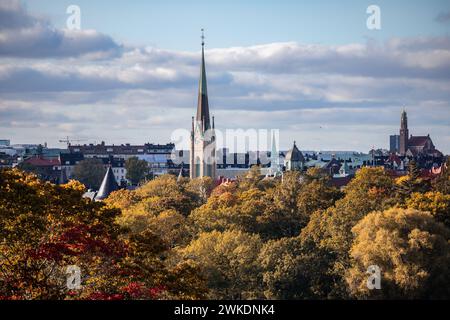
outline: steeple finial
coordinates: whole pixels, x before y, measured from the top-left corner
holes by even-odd
[[[204,41],[205,37],[204,34],[204,30],[202,27],[201,31],[202,35],[201,34],[202,44],[201,42],[202,46],[203,47],[205,43]]]

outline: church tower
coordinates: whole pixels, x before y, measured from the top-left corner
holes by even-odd
[[[400,137],[399,150],[400,155],[403,156],[405,155],[407,150],[408,150],[408,146],[409,132],[408,127],[406,110],[403,110],[402,114],[401,115]]]
[[[215,179],[216,175],[216,141],[214,129],[214,117],[212,117],[212,125],[210,119],[207,89],[207,84],[204,53],[204,39],[203,28],[202,31],[202,57],[201,61],[197,109],[196,118],[192,117],[191,139],[190,154],[190,179],[207,176]]]

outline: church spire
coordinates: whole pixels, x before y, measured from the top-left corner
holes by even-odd
[[[404,156],[406,153],[408,149],[409,132],[408,127],[407,118],[407,114],[405,109],[403,109],[401,116],[400,132],[399,151],[400,155]]]
[[[401,128],[404,129],[408,129],[407,120],[407,116],[406,109],[404,108],[401,115]]]
[[[202,38],[202,59],[201,64],[199,84],[198,99],[197,113],[196,118],[197,123],[199,123],[203,126],[203,130],[207,130],[211,128],[210,122],[209,109],[207,90],[207,84],[205,63],[204,52],[204,29],[201,29],[202,33],[201,40]]]

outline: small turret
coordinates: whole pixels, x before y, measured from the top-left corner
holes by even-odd
[[[102,182],[99,190],[96,196],[95,197],[95,201],[101,201],[107,198],[113,191],[118,191],[119,187],[117,183],[113,174],[111,166],[108,166],[106,173]]]

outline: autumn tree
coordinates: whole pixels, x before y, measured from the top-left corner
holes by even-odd
[[[329,267],[326,253],[319,251],[312,251],[303,245],[299,237],[292,237],[269,241],[264,244],[258,257],[258,262],[261,266],[264,294],[267,299],[311,299],[326,298],[326,293],[329,289],[324,290],[324,286],[331,282],[332,278],[324,271]]]
[[[175,176],[167,174],[155,178],[134,191],[135,195],[141,199],[132,210],[142,210],[154,214],[167,210],[173,209],[182,214],[188,216],[193,208],[196,206],[196,196],[187,191],[184,184],[178,182]]]
[[[334,206],[323,210],[319,210],[312,214],[308,224],[301,232],[301,236],[302,242],[313,250],[322,250],[334,257],[334,261],[328,270],[322,271],[334,276],[334,284],[331,290],[326,295],[332,297],[346,298],[348,295],[344,281],[343,276],[349,265],[349,250],[353,241],[352,228],[364,217],[371,212],[377,210],[383,210],[388,208],[395,204],[394,184],[392,180],[382,167],[365,167],[358,171],[354,179],[346,186],[345,195],[342,199],[336,201]]]
[[[406,204],[408,208],[415,209],[422,211],[426,211],[431,213],[436,220],[436,221],[441,222],[448,228],[450,228],[450,194],[445,194],[438,192],[431,191],[424,193],[414,193],[406,200]]]
[[[443,298],[448,299],[450,295],[450,275],[448,271],[450,267],[450,230],[435,221],[429,213],[411,209],[394,208],[381,212],[373,212],[362,219],[353,229],[355,239],[350,251],[351,259],[351,266],[346,275],[346,281],[353,297],[360,298],[406,299],[428,299]],[[367,284],[367,271],[370,265],[377,265],[381,271],[381,290],[369,290]]]
[[[316,210],[324,210],[334,205],[336,201],[342,198],[343,194],[335,187],[330,185],[330,177],[322,172],[323,170],[316,168],[310,168],[303,177],[303,183],[297,198],[297,207],[300,213],[303,223],[302,228],[308,223],[311,216]]]
[[[304,232],[305,237],[309,235],[314,236],[315,233],[319,232],[318,236],[315,237],[321,246],[325,246],[344,255],[347,253],[353,240],[351,229],[366,215],[372,211],[384,209],[389,207],[393,204],[394,190],[393,182],[383,168],[375,167],[376,168],[365,167],[358,171],[355,177],[347,186],[345,190],[345,196],[336,202],[334,206],[320,211],[311,218],[310,222]]]
[[[187,218],[173,209],[160,212],[160,213],[153,215],[147,213],[139,212],[127,211],[116,220],[123,227],[128,229],[131,234],[137,234],[145,232],[147,230],[158,236],[166,244],[168,248],[173,248],[177,246],[187,244],[191,238],[191,229],[187,220]]]
[[[181,250],[180,252],[184,259],[191,260],[197,264],[201,269],[202,273],[207,279],[209,291],[209,298],[216,299],[248,299],[260,297],[261,286],[257,259],[261,246],[261,241],[257,235],[252,235],[239,231],[224,231],[223,232],[215,231],[208,233],[202,233],[186,247]]]
[[[298,207],[298,197],[301,189],[300,174],[298,171],[291,171],[285,173],[282,180],[275,185],[276,186],[266,192],[266,197],[270,199],[269,204],[262,214],[261,221],[263,222],[265,231],[263,232],[270,238],[278,238],[294,236],[299,234],[301,227],[304,222],[303,218],[300,213]]]
[[[240,231],[255,233],[260,231],[260,225],[259,218],[262,214],[267,206],[267,200],[263,191],[256,188],[243,191],[239,190],[233,186],[229,187],[223,187],[218,190],[221,192],[213,192],[206,204],[194,210],[189,217],[198,232],[207,232],[215,230],[221,231],[232,230],[242,230]]]
[[[0,268],[1,272],[0,283],[1,296],[16,297],[23,299],[63,299],[68,293],[65,284],[64,266],[77,265],[85,272],[90,269],[90,284],[86,289],[95,287],[99,276],[108,274],[108,270],[114,269],[113,260],[123,255],[124,245],[118,238],[120,227],[113,222],[119,212],[114,209],[107,209],[98,203],[88,202],[81,197],[85,187],[74,180],[65,185],[58,186],[40,181],[36,176],[26,174],[18,170],[0,170],[0,212],[0,228],[3,241],[1,245]],[[101,273],[96,273],[102,269]]]
[[[133,185],[138,185],[140,181],[142,181],[147,175],[149,171],[147,161],[138,159],[137,157],[129,157],[125,162],[126,173],[126,177],[132,184]]]
[[[0,170],[0,235],[2,239],[0,246],[0,299],[156,299],[162,297],[204,298],[206,289],[196,267],[187,264],[165,265],[163,258],[168,249],[167,243],[150,230],[135,234],[128,232],[115,221],[121,213],[118,209],[82,198],[85,188],[81,183],[73,180],[67,184],[59,186],[39,180],[36,176],[24,173],[16,169],[8,170]],[[82,285],[81,289],[71,290],[66,285],[66,269],[69,265],[80,267]]]
[[[88,189],[98,190],[104,177],[106,171],[104,167],[103,163],[100,159],[91,158],[80,161],[77,165],[74,166],[73,173],[73,179],[77,180],[84,184]]]
[[[135,192],[131,190],[125,189],[119,189],[119,190],[112,192],[107,198],[103,200],[105,204],[120,209],[125,210],[130,207],[138,203],[141,199],[141,197]]]
[[[408,166],[408,174],[397,179],[396,182],[396,188],[398,197],[397,201],[402,205],[410,195],[415,192],[425,192],[430,190],[431,186],[429,182],[420,177],[420,169],[415,161],[411,160]]]
[[[194,202],[196,206],[200,206],[205,203],[206,203],[213,190],[215,186],[213,179],[207,176],[205,177],[201,177],[193,179],[183,179],[183,183],[182,185],[186,193],[187,193],[192,197]]]
[[[237,177],[237,182],[241,190],[256,189],[264,190],[272,186],[271,180],[262,179],[261,169],[261,165],[253,165],[246,173],[241,175]]]
[[[105,201],[109,206],[122,208],[122,215],[117,218],[117,222],[122,226],[128,229],[133,234],[138,234],[148,230],[159,236],[165,241],[169,248],[172,248],[189,242],[191,238],[191,231],[190,222],[186,218],[194,207],[205,201],[201,199],[202,195],[206,197],[212,188],[212,184],[211,179],[196,179],[192,181],[183,180],[179,182],[173,175],[163,175],[152,180],[134,191],[130,191],[120,190],[111,194]]]
[[[440,175],[433,183],[433,189],[444,194],[450,194],[450,157],[447,157],[447,159],[445,163],[444,163],[442,167],[442,171]]]

